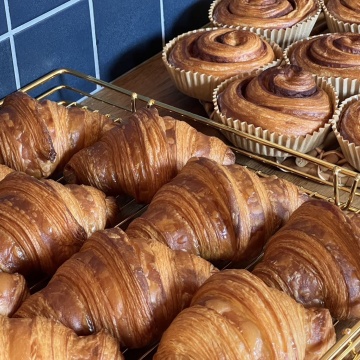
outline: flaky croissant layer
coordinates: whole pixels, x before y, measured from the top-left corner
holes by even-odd
[[[148,203],[159,188],[173,178],[192,156],[208,157],[221,163],[228,164],[234,163],[235,157],[230,148],[217,138],[204,135],[186,123],[167,116],[165,117],[160,116],[156,108],[141,108],[120,125],[106,132],[99,141],[75,154],[64,168],[64,178],[69,183],[76,183],[89,184],[109,194],[127,194],[132,196],[139,202]]]
[[[224,270],[212,276],[205,282],[195,294],[190,306],[180,313],[165,332],[161,339],[157,352],[153,359],[218,359],[237,360],[270,359],[274,360],[289,359],[318,359],[335,343],[335,332],[330,313],[326,309],[316,310],[307,310],[283,292],[268,287],[258,278],[246,270]]]
[[[106,329],[126,347],[141,347],[157,340],[173,319],[184,307],[188,306],[195,291],[212,273],[217,271],[209,262],[187,253],[173,251],[155,240],[131,239],[118,227],[94,233],[84,244],[80,251],[62,265],[45,288],[29,297],[22,305],[15,316],[20,317],[34,317],[38,315],[58,320],[78,334],[87,335]]]
[[[104,332],[89,336],[83,337],[78,337],[72,330],[67,328],[61,324],[52,320],[40,317],[32,319],[19,319],[0,316],[0,358],[8,360],[68,360],[72,359],[81,360],[110,360],[123,359],[118,343],[114,338]]]
[[[38,178],[48,177],[56,171],[61,171],[64,164],[69,160],[71,156],[82,148],[88,146],[94,142],[108,129],[114,125],[111,119],[97,112],[92,112],[84,109],[73,107],[68,108],[49,100],[38,101],[25,93],[19,91],[11,94],[6,97],[0,109],[0,164],[4,164],[16,170],[25,172]]]

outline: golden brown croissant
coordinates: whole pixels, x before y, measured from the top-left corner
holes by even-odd
[[[200,256],[210,261],[221,260],[248,261],[259,255],[266,240],[287,220],[289,216],[301,203],[307,199],[307,195],[301,193],[297,187],[291,183],[276,177],[261,178],[246,168],[237,164],[225,166],[206,158],[193,158],[184,167],[176,177],[158,191],[147,209],[141,216],[132,221],[126,231],[129,236],[136,237],[146,237],[154,239],[166,244],[172,249],[185,250]]]
[[[0,272],[0,316],[11,316],[17,309],[20,305],[30,294],[29,290],[26,283],[25,279],[22,275],[17,273],[11,274]]]
[[[0,358],[10,360],[28,359],[49,360],[67,360],[71,359],[84,360],[118,360],[123,359],[118,343],[114,338],[104,332],[89,336],[83,337],[77,336],[72,330],[67,328],[61,324],[52,320],[40,317],[32,319],[23,319],[11,318],[0,316]]]
[[[109,194],[114,194],[124,193],[132,196],[139,202],[149,202],[158,189],[176,175],[176,174],[192,156],[202,156],[211,158],[221,163],[227,164],[234,163],[235,157],[232,151],[222,141],[215,137],[209,137],[197,131],[187,123],[168,117],[161,117],[155,107],[140,109],[126,120],[122,125],[114,128],[105,133],[99,141],[75,154],[64,169],[64,177],[67,182],[89,184],[94,186]]]
[[[316,14],[318,10],[319,6],[316,0],[295,0],[273,1],[260,1],[238,0],[221,0],[215,5],[212,16],[214,20],[217,24],[257,28],[278,29],[290,27]]]
[[[332,116],[335,109],[330,95],[317,84],[312,74],[296,66],[270,67],[257,75],[244,78],[240,78],[230,82],[218,95],[217,102],[220,111],[225,117],[236,119],[275,133],[290,136],[305,136],[318,130],[324,126]]]
[[[0,271],[12,273],[19,272],[27,278],[42,274],[52,275],[58,266],[80,248],[84,241],[90,234],[99,229],[103,229],[115,215],[116,209],[115,199],[108,198],[99,190],[88,186],[80,185],[63,185],[52,180],[39,180],[24,173],[15,171],[7,175],[0,183]]]
[[[235,359],[280,359],[308,360],[319,359],[335,342],[335,331],[329,311],[325,309],[306,309],[283,292],[268,287],[258,278],[246,270],[223,270],[209,278],[195,294],[190,307],[182,311],[174,320],[162,337],[154,359]]]
[[[107,117],[98,113],[74,107],[67,108],[49,100],[38,101],[25,93],[19,91],[11,94],[6,97],[0,109],[0,163],[4,164],[19,171],[25,172],[36,177],[48,177],[67,162],[74,153],[96,141],[104,131],[113,126],[113,122]]]
[[[263,258],[253,271],[253,273],[263,279],[268,285],[282,290],[291,296],[298,302],[307,307],[323,307],[328,308],[334,318],[339,319],[360,318],[360,265],[358,257],[360,253],[358,225],[351,220],[346,214],[335,205],[327,201],[312,199],[301,206],[292,214],[288,222],[269,241],[266,246]]]
[[[59,268],[46,287],[25,300],[15,316],[20,317],[33,317],[38,315],[56,319],[80,335],[89,335],[105,328],[126,347],[142,347],[156,340],[180,311],[189,304],[193,294],[204,281],[213,273],[217,271],[209,262],[185,252],[171,250],[156,240],[130,239],[119,227],[95,232],[84,244],[81,250]]]

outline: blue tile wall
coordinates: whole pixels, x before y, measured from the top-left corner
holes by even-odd
[[[106,81],[111,81],[160,51],[165,43],[172,38],[186,31],[199,28],[208,23],[208,10],[213,0],[134,0],[130,1],[118,0],[0,0],[0,99],[12,92],[28,84],[50,71],[65,67],[85,73]],[[81,80],[71,79],[69,85],[74,86]],[[86,91],[95,91],[92,84]]]
[[[4,3],[0,1],[0,35],[4,34],[8,29],[7,26],[7,24],[5,12],[5,8]]]
[[[60,5],[66,2],[67,0],[13,0],[8,0],[10,14],[11,16],[11,24],[13,28],[21,25],[49,11],[54,9]]]

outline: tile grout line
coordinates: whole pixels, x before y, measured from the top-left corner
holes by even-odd
[[[160,2],[160,17],[161,25],[162,43],[162,47],[164,47],[166,43],[165,42],[165,22],[164,13],[163,0],[159,0]]]
[[[93,50],[94,60],[95,73],[95,77],[100,79],[100,78],[99,57],[98,52],[96,36],[96,27],[95,22],[94,11],[93,0],[88,0],[89,9],[90,15],[91,31],[92,37]]]
[[[9,36],[8,36],[10,43],[10,48],[12,57],[13,69],[15,81],[15,85],[18,90],[20,87],[20,81],[18,65],[17,60],[16,51],[13,33],[12,29],[11,22],[9,7],[8,0],[4,0],[5,13],[8,31]]]

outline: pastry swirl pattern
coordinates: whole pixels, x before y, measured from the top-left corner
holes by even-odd
[[[329,13],[337,19],[349,23],[356,23],[360,24],[360,20],[359,3],[357,0],[327,0],[326,7]]]
[[[283,67],[274,67],[265,70],[256,76],[239,79],[230,82],[218,96],[217,100],[219,111],[226,117],[240,120],[269,131],[290,136],[304,136],[312,133],[325,125],[330,118],[333,110],[330,98],[326,91],[320,88],[311,74],[299,67],[290,65]]]
[[[175,67],[188,71],[198,72],[221,77],[228,77],[236,74],[240,72],[247,72],[272,62],[276,60],[276,56],[270,44],[258,35],[245,30],[223,29],[209,29],[205,31],[199,31],[187,34],[176,41],[168,56],[168,62]]]
[[[305,20],[307,17],[315,15],[318,9],[317,1],[311,0],[264,0],[221,0],[214,8],[212,16],[216,23],[237,26],[245,26],[261,28],[278,29],[290,27],[301,21]]]
[[[358,147],[360,144],[360,101],[354,101],[346,106],[342,111],[340,117],[338,125],[338,129],[341,135],[344,139],[350,141],[348,142],[353,143]]]
[[[320,76],[350,78],[360,78],[360,34],[354,33],[333,33],[314,37],[295,43],[289,50],[288,57],[291,64],[297,65]]]

